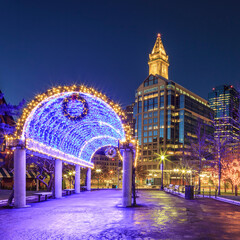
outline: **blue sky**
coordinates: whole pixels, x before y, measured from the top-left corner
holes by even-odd
[[[2,1],[0,3],[0,89],[4,92],[7,102],[17,103],[23,98],[29,100],[39,93],[45,91],[50,87],[64,84],[69,85],[73,83],[82,84],[93,86],[124,106],[134,101],[134,94],[136,89],[148,75],[148,55],[152,49],[158,32],[162,34],[162,39],[170,61],[169,78],[205,98],[214,86],[226,83],[236,86],[240,81],[240,13],[240,4],[236,1],[158,1],[154,0],[120,1],[28,1]]]

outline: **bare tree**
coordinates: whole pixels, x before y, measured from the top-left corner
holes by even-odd
[[[34,156],[30,155],[28,155],[27,158],[28,168],[35,171],[37,173],[36,178],[37,179],[43,184],[45,185],[48,191],[53,191],[54,183],[54,179],[55,161],[53,160],[47,159]]]
[[[191,157],[198,162],[197,165],[196,169],[198,172],[198,190],[200,194],[201,188],[201,174],[203,166],[203,161],[209,158],[210,154],[209,150],[210,144],[214,137],[208,134],[206,129],[207,127],[202,120],[198,119],[197,124],[197,126],[195,130],[195,134],[196,138],[190,140],[190,145]]]

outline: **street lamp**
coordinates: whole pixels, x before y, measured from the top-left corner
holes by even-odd
[[[96,169],[96,171],[98,174],[98,190],[99,188],[99,175],[101,171],[101,169]]]
[[[69,171],[70,179],[70,189],[72,189],[72,174],[74,173],[70,172]]]
[[[159,189],[163,191],[163,171],[164,165],[163,164],[165,159],[165,155],[162,155],[160,156],[161,164],[162,175],[161,180],[161,189]]]

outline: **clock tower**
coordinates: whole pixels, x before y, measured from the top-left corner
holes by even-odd
[[[155,44],[151,53],[150,55],[149,53],[149,59],[148,63],[149,67],[149,74],[155,75],[157,74],[167,79],[168,79],[168,68],[169,66],[168,55],[167,55],[162,42],[160,33],[159,35],[158,33],[157,38]]]

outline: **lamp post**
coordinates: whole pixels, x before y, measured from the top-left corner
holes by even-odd
[[[70,189],[72,189],[72,172],[69,172],[70,178]]]
[[[161,182],[161,186],[160,190],[164,191],[163,190],[163,176],[164,164],[165,156],[163,155],[160,156],[161,164],[161,169],[162,173]]]
[[[101,171],[101,169],[96,169],[96,171],[98,175],[98,190],[99,188],[99,175]]]

